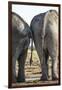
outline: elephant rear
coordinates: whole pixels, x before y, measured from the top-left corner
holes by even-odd
[[[50,10],[44,13],[41,13],[35,16],[34,17],[31,22],[31,24],[30,28],[31,28],[34,41],[35,46],[40,60],[42,71],[42,80],[46,80],[48,77],[48,70],[47,61],[49,57],[50,56],[52,60],[52,79],[58,78],[58,69],[57,71],[58,64],[57,66],[58,62],[58,58],[59,52],[58,53],[59,49],[59,41],[58,43],[59,38],[59,34],[57,33],[59,33],[58,24],[59,20],[58,22],[58,12],[57,14],[56,10]]]
[[[12,75],[13,73],[12,78],[13,82],[17,82],[15,81],[21,82],[25,81],[25,75],[24,70],[25,62],[27,54],[28,47],[30,42],[30,36],[31,32],[30,34],[30,29],[27,23],[17,14],[12,12]],[[18,75],[16,79],[16,60],[18,60],[18,65],[19,63],[18,67],[19,67],[18,71]]]

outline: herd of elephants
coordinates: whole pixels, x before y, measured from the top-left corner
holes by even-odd
[[[58,40],[60,39],[58,39],[59,37],[58,32],[59,34],[58,30],[59,32],[58,27],[59,27],[58,24],[59,20],[58,19],[59,16],[57,11],[55,10],[49,10],[43,13],[41,13],[33,17],[32,21],[31,19],[30,27],[27,23],[27,22],[24,21],[23,18],[16,13],[12,12],[12,81],[15,82],[25,82],[25,70],[24,70],[26,58],[27,56],[27,51],[30,43],[30,39],[32,39],[31,48],[31,52],[33,49],[33,41],[35,46],[35,47],[39,57],[41,68],[42,71],[40,80],[43,81],[49,80],[48,79],[48,66],[47,61],[48,63],[48,58],[51,57],[52,63],[52,80],[57,80],[59,77],[59,71],[58,66],[59,60],[58,56],[59,58],[59,47],[58,43],[59,45]],[[18,67],[19,67],[18,71],[18,75],[16,78],[16,60],[18,60]],[[32,57],[31,58],[32,60]]]

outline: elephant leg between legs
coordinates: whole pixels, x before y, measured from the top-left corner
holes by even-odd
[[[26,50],[24,53],[20,55],[18,59],[19,67],[18,73],[17,82],[25,82],[25,74],[24,70],[25,62],[27,54]]]
[[[41,80],[48,80],[48,67],[47,63],[48,59],[49,56],[47,51],[44,51],[44,54],[42,67],[42,73]]]

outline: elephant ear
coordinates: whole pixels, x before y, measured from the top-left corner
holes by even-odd
[[[33,61],[32,59],[33,47],[33,37],[31,40],[31,52],[30,63],[30,67]]]

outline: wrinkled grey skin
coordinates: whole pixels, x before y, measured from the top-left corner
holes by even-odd
[[[41,80],[48,80],[48,65],[47,64],[49,56],[51,57],[52,61],[52,79],[54,80],[58,78],[58,67],[57,69],[58,65],[58,13],[54,10],[50,10],[44,13],[42,13],[38,15],[34,16],[34,18],[32,19],[30,27],[32,31],[34,43],[39,57],[41,65],[42,73]]]
[[[25,62],[27,54],[27,50],[30,42],[30,29],[28,25],[20,16],[15,13],[12,13],[12,78],[13,82],[17,82],[16,81],[20,82],[24,82],[25,80],[25,75],[24,70]],[[19,66],[18,65],[19,69],[18,72],[18,76],[16,80],[16,60],[18,60]]]

